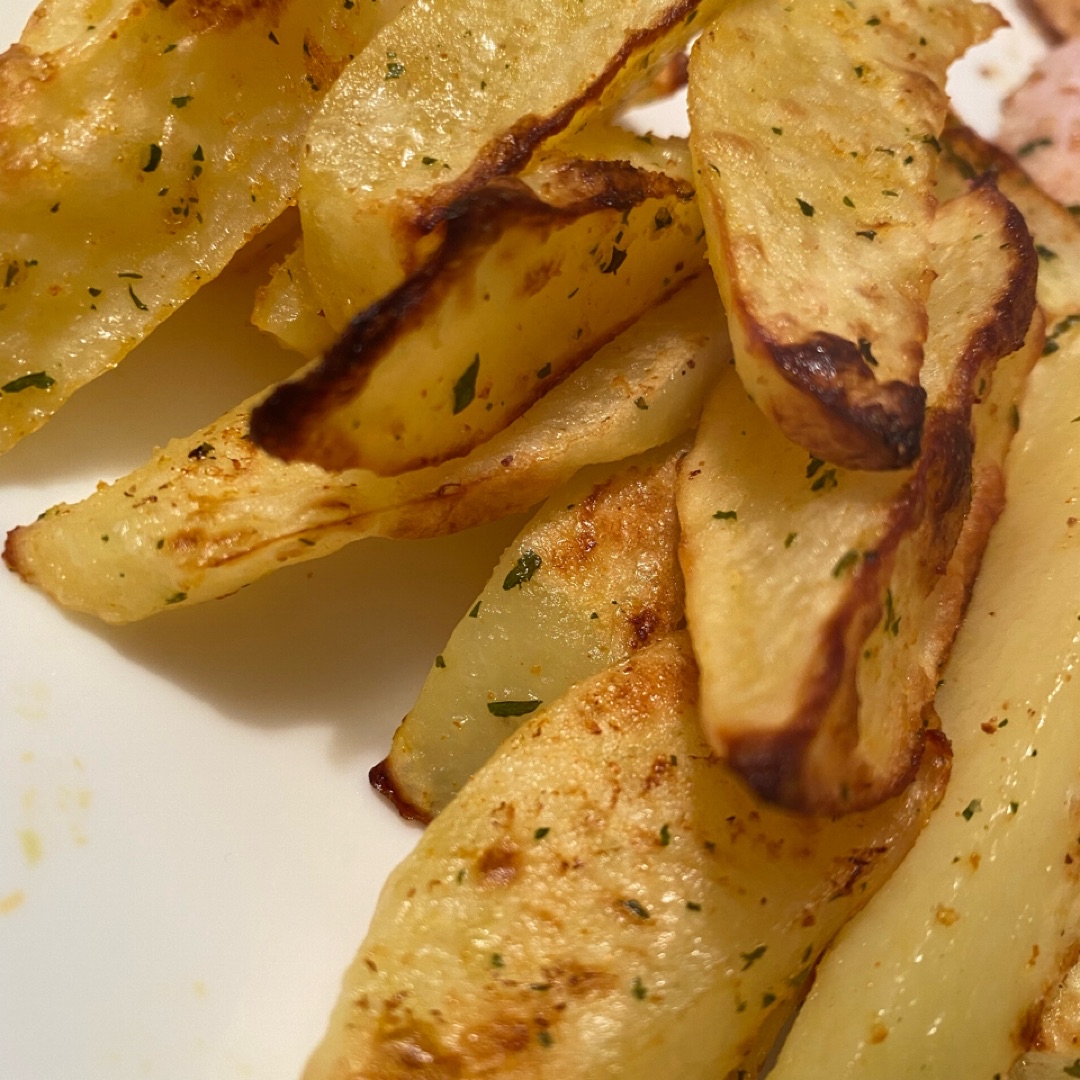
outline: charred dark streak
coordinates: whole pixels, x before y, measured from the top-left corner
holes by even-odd
[[[503,179],[491,187],[469,193],[452,207],[445,238],[433,256],[401,285],[357,315],[341,337],[314,367],[297,380],[281,384],[251,413],[250,436],[257,446],[285,460],[306,460],[312,453],[307,432],[319,419],[356,397],[369,379],[376,364],[402,336],[431,317],[448,294],[461,283],[461,267],[478,262],[506,230],[515,227],[554,228],[601,209],[630,210],[645,200],[679,193],[685,185],[668,177],[614,163],[611,185],[562,207],[550,204],[516,179]],[[325,453],[319,460],[331,467],[349,468],[350,462],[328,462]],[[583,362],[600,343],[594,342],[577,359]],[[610,340],[625,327],[614,327],[604,340]]]
[[[919,453],[926,397],[922,387],[895,380],[879,383],[857,344],[837,335],[821,331],[802,342],[784,345],[778,342],[757,325],[757,336],[787,381],[820,403],[832,420],[842,426],[851,448],[840,465],[871,469],[894,469],[906,467],[915,461]],[[819,456],[835,461],[835,455],[823,449],[810,448]]]

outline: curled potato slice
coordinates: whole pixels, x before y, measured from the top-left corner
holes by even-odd
[[[677,564],[678,525],[674,499],[676,464],[686,448],[665,448],[627,462],[588,468],[553,494],[506,551],[481,594],[454,631],[427,678],[418,699],[397,730],[387,759],[371,771],[372,784],[393,800],[403,815],[427,821],[443,810],[468,779],[535,708],[558,697],[574,683],[623,660],[653,640],[675,629],[683,620],[682,583]]]
[[[1036,257],[1021,216],[988,182],[940,209],[932,232],[938,276],[930,296],[930,332],[924,376],[930,403],[922,455],[913,471],[885,473],[855,472],[828,465],[784,439],[729,378],[718,388],[704,413],[696,445],[682,465],[679,500],[688,620],[702,672],[702,714],[709,740],[764,796],[803,810],[832,813],[872,804],[902,788],[917,767],[934,688],[1001,497],[1000,485],[983,476],[983,462],[1000,464],[1014,430],[1009,407],[1042,345],[1040,320],[1001,383],[1002,402],[987,393],[997,358],[1022,346],[1033,312]],[[984,394],[980,422],[972,428],[972,405]]]
[[[316,105],[340,68],[402,6],[400,0],[342,6],[339,0],[206,3],[189,0],[134,2],[101,4],[102,25],[84,24],[77,39],[67,17],[49,10],[31,26],[28,41],[0,55],[0,453],[47,420],[71,393],[115,364],[158,323],[222,269],[250,237],[276,218],[296,194],[300,140]]]
[[[519,0],[515,4],[493,5],[485,0],[446,0],[436,5],[419,3],[406,11],[391,32],[382,33],[345,71],[310,127],[303,167],[301,200],[307,264],[330,322],[337,328],[418,271],[438,245],[460,199],[500,177],[521,171],[536,150],[585,115],[605,111],[652,80],[720,5],[720,0],[631,0],[614,8],[603,0]]]
[[[247,437],[250,401],[188,438],[174,440],[147,464],[75,505],[63,504],[9,534],[3,557],[9,566],[64,605],[118,623],[140,619],[169,607],[225,596],[284,565],[327,555],[353,540],[372,535],[414,538],[445,534],[529,508],[588,463],[614,460],[663,444],[689,430],[696,421],[724,341],[713,284],[704,276],[629,328],[494,440],[459,461],[387,480],[359,470],[330,475],[311,465],[284,463],[258,450]]]
[[[689,180],[689,154],[685,144],[673,139],[662,157],[664,170],[623,161],[560,156],[526,182],[509,180],[461,200],[441,250],[411,279],[358,316],[320,362],[296,380],[282,384],[252,412],[252,436],[259,445],[286,460],[308,461],[329,469],[366,468],[387,476],[458,457],[491,437],[597,349],[683,281],[704,270],[704,236]],[[312,248],[307,242],[303,251],[309,273]]]
[[[990,7],[971,3],[834,3],[829,0],[752,0],[731,6],[704,31],[692,54],[690,69],[691,144],[713,267],[730,320],[737,368],[747,391],[788,437],[817,457],[848,468],[888,469],[910,465],[919,449],[925,403],[919,377],[927,328],[926,299],[931,280],[929,237],[938,142],[946,117],[945,71],[951,62],[1001,23]]]
[[[382,893],[368,934],[348,972],[327,1033],[308,1065],[304,1080],[403,1075],[418,1061],[434,1076],[643,1080],[660,1075],[705,1080],[742,1064],[760,1029],[802,997],[812,966],[831,937],[893,871],[941,794],[948,761],[935,741],[917,781],[900,798],[866,813],[824,823],[763,806],[703,744],[695,707],[697,675],[686,635],[675,633],[570,690],[564,697],[533,714],[427,829],[414,853],[393,873]]]

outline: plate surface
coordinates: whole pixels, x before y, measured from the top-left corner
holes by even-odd
[[[234,597],[115,630],[62,612],[14,576],[0,571],[0,1075],[7,1080],[293,1080],[322,1032],[343,970],[360,942],[384,877],[417,838],[367,787],[366,770],[384,754],[396,722],[408,708],[431,662],[521,522],[517,519],[441,541],[356,544],[330,559],[286,570]],[[81,392],[51,423],[0,460],[0,533],[133,468],[170,437],[193,431],[241,398],[289,372],[290,359],[244,323],[243,312],[256,280],[232,271],[204,291],[114,371]],[[993,133],[998,102],[1043,50],[1040,40],[1019,23],[965,61],[952,83],[959,111],[985,133]],[[16,38],[34,0],[0,2],[0,47]],[[681,126],[679,112],[668,105],[646,121],[657,128]]]

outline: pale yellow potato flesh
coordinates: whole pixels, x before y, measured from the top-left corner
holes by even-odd
[[[573,684],[625,659],[652,641],[676,629],[683,621],[682,582],[677,563],[678,525],[674,495],[676,466],[689,441],[685,445],[660,449],[630,461],[587,468],[555,492],[504,553],[483,590],[456,627],[424,683],[417,700],[396,731],[389,756],[371,774],[372,781],[405,815],[427,821],[443,810],[469,778],[540,703],[554,701]]]
[[[924,403],[919,378],[927,329],[926,302],[931,280],[929,231],[935,208],[933,184],[948,102],[944,85],[948,64],[1002,23],[987,5],[906,0],[900,3],[750,0],[730,7],[704,31],[691,56],[689,94],[692,148],[711,261],[729,316],[738,372],[750,395],[787,436],[817,457],[850,468],[888,469],[910,465],[919,452]]]
[[[690,285],[624,332],[495,439],[457,462],[388,480],[360,471],[330,475],[311,465],[283,463],[257,450],[247,437],[250,401],[204,429],[170,443],[147,464],[76,504],[55,506],[35,522],[9,532],[4,557],[9,566],[64,605],[115,623],[130,622],[174,606],[225,596],[284,565],[327,555],[349,542],[370,535],[418,538],[456,531],[534,506],[586,464],[617,460],[665,443],[692,429],[719,362],[729,355],[714,288],[706,277]]]
[[[687,279],[706,271],[704,236],[690,181],[689,153],[684,142],[672,140],[664,154],[645,154],[648,164],[574,156],[558,158],[528,180],[485,189],[459,204],[444,246],[413,278],[357,316],[315,367],[277,389],[252,412],[252,436],[259,445],[286,460],[308,461],[328,469],[366,468],[381,475],[395,475],[463,455],[499,431],[596,350]],[[308,236],[303,255],[310,276],[312,247]]]
[[[32,24],[28,45],[17,44],[0,57],[0,453],[41,425],[74,390],[114,365],[159,322],[219,272],[244,243],[277,217],[296,195],[300,141],[318,102],[343,64],[402,7],[401,0],[381,0],[343,7],[340,0],[245,2],[226,5],[176,1],[100,5],[105,21],[75,36],[71,10]]]
[[[1016,208],[987,185],[941,207],[932,231],[937,278],[929,299],[930,328],[924,372],[930,403],[922,458],[913,470],[880,473],[852,471],[827,465],[784,438],[748,398],[732,372],[721,382],[704,411],[695,446],[680,468],[681,561],[686,579],[688,621],[702,673],[702,716],[709,742],[765,796],[804,810],[827,813],[865,806],[897,792],[917,766],[935,683],[1001,496],[992,483],[977,484],[974,458],[1001,463],[1014,428],[1008,409],[996,407],[975,430],[987,447],[973,443],[971,405],[991,386],[995,362],[1023,343],[1033,310],[1036,255]],[[980,528],[962,546],[963,566],[938,591],[967,517]],[[1042,347],[1041,321],[1015,363],[1020,384]],[[1018,387],[1008,382],[1006,404]]]
[[[956,754],[949,792],[906,861],[865,913],[849,924],[819,973],[771,1080],[804,1078],[807,1060],[825,1077],[885,1080],[922,1076],[1003,1076],[1035,1031],[1038,1003],[1074,957],[1080,937],[1080,893],[1077,889],[1080,776],[1075,724],[1080,707],[1077,583],[1080,579],[1080,550],[1074,506],[1079,498],[1077,407],[1080,394],[1080,329],[1075,320],[1047,340],[1055,345],[1034,369],[1019,412],[1020,429],[1006,466],[1007,502],[987,550],[968,612],[937,698],[937,711]],[[1056,305],[1071,290],[1080,317],[1080,259],[1076,259],[1077,224],[1032,187],[1025,186],[1027,219],[1039,244],[1058,253],[1052,274],[1040,276],[1039,299],[1062,322],[1069,313]],[[970,134],[959,135],[954,149],[989,155]],[[1014,192],[1021,178],[1002,174],[1002,184]]]
[[[422,1062],[427,1076],[631,1080],[716,1078],[745,1061],[759,1029],[800,997],[813,964],[829,939],[898,864],[939,795],[947,762],[934,748],[917,782],[900,798],[869,812],[828,823],[763,807],[703,744],[694,705],[697,679],[688,639],[676,633],[578,686],[529,718],[428,829],[383,889],[368,935],[349,970],[326,1036],[307,1066],[305,1080],[403,1076]]]
[[[310,359],[317,357],[332,347],[338,335],[326,317],[308,273],[302,239],[274,270],[269,280],[258,290],[252,315],[252,323],[261,330],[274,336],[280,345]]]
[[[603,0],[524,0],[495,6],[484,0],[444,0],[414,5],[347,68],[309,129],[303,166],[301,206],[310,272],[330,322],[339,326],[415,273],[438,245],[450,207],[466,193],[522,169],[542,143],[561,134],[584,115],[607,111],[650,81],[721,5],[724,0],[630,0],[614,8]]]

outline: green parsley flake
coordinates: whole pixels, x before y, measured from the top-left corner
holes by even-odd
[[[180,603],[187,599],[187,594],[184,592],[178,592],[165,599],[165,605],[171,605]]]
[[[739,954],[744,962],[741,970],[746,971],[759,959],[764,956],[767,950],[767,946],[763,944],[758,946],[748,953]]]
[[[962,812],[962,816],[966,821],[970,821],[974,815],[982,809],[981,799],[972,799]]]
[[[1024,144],[1017,149],[1016,155],[1019,159],[1030,155],[1039,149],[1051,146],[1053,145],[1053,139],[1046,136],[1034,139]]]
[[[185,108],[193,99],[193,95],[182,95],[171,98],[171,104],[177,108]]]
[[[12,380],[0,387],[0,393],[18,393],[28,389],[49,390],[55,383],[55,379],[42,370],[38,372],[29,373]]]
[[[142,169],[143,172],[148,173],[154,172],[158,167],[162,159],[163,153],[161,146],[155,143],[150,145],[149,150],[149,161]]]
[[[533,712],[543,703],[535,698],[526,700],[510,700],[487,702],[488,711],[493,715],[501,718],[523,716]]]
[[[522,586],[530,581],[542,564],[542,557],[531,549],[523,552],[505,578],[502,587],[505,592]]]
[[[648,995],[647,989],[642,982],[641,977],[635,977],[632,989],[633,996],[640,1001],[645,1000]]]
[[[446,669],[446,662],[444,657],[441,653],[435,657],[434,666],[437,668],[442,669]]]
[[[796,200],[803,215],[807,217],[812,217],[815,212],[814,206],[799,197]]]
[[[718,510],[713,515],[714,520],[737,520],[737,511],[733,510]]]
[[[638,918],[645,920],[650,919],[650,912],[641,903],[634,899],[630,898],[621,900],[621,905]]]
[[[453,415],[459,414],[472,403],[475,397],[476,384],[480,363],[480,357],[478,352],[471,363],[455,383],[453,391]]]

